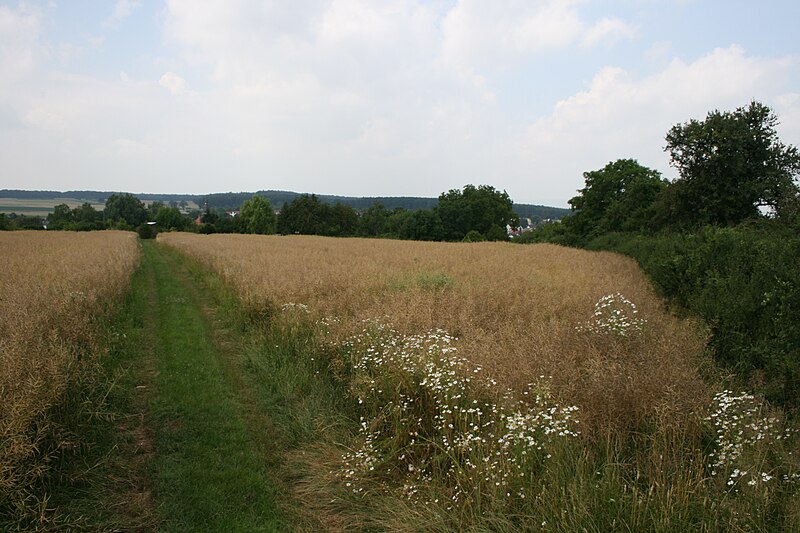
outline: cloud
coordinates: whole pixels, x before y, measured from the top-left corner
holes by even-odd
[[[186,81],[175,73],[171,72],[167,72],[160,78],[159,83],[160,86],[168,90],[172,95],[179,95],[186,92]]]
[[[603,18],[594,23],[583,19],[578,8],[582,2],[573,0],[501,0],[490,2],[478,0],[459,0],[456,6],[448,12],[443,22],[444,40],[443,56],[450,63],[477,70],[508,61],[521,54],[536,54],[548,50],[562,48],[578,43],[590,46],[616,39],[632,37],[636,32],[630,25],[618,18]]]
[[[630,157],[674,177],[663,149],[665,136],[670,127],[693,118],[702,119],[713,109],[731,110],[744,105],[755,98],[788,115],[798,113],[800,101],[779,93],[786,80],[798,66],[798,58],[766,58],[749,56],[738,46],[716,49],[691,63],[675,58],[660,72],[637,79],[621,68],[605,67],[597,73],[586,90],[559,101],[549,115],[540,118],[529,126],[523,147],[531,164],[544,175],[560,175],[568,177],[555,194],[569,198],[582,184],[582,172],[596,169],[615,159]]]
[[[635,37],[637,32],[635,28],[618,18],[603,18],[592,26],[587,28],[582,38],[582,43],[586,46],[592,47],[600,43],[610,43],[625,39],[631,39]]]
[[[28,8],[24,4],[14,9],[0,5],[0,92],[4,85],[24,78],[33,72],[44,50],[38,41],[41,32],[42,16],[38,9]]]
[[[275,188],[324,193],[371,195],[411,194],[432,196],[467,183],[488,183],[505,190],[517,201],[563,205],[582,185],[582,173],[624,156],[669,173],[662,147],[668,127],[718,108],[731,109],[756,98],[775,108],[786,124],[787,142],[798,144],[800,99],[791,71],[798,71],[796,58],[753,57],[738,47],[719,48],[695,59],[679,59],[669,46],[642,42],[640,73],[628,53],[622,66],[608,65],[605,47],[623,39],[644,40],[646,32],[609,13],[589,16],[584,2],[557,0],[447,1],[397,0],[297,0],[293,2],[264,2],[260,0],[168,0],[160,18],[168,48],[146,69],[139,63],[116,62],[111,74],[73,74],[47,66],[48,45],[41,17],[31,10],[0,8],[0,113],[0,153],[5,175],[24,176],[26,186],[42,188],[109,188],[109,169],[113,169],[115,189],[182,192]]]
[[[133,12],[136,9],[141,6],[141,0],[117,0],[114,6],[114,9],[107,19],[104,20],[103,25],[108,28],[115,28],[125,19],[129,17]]]

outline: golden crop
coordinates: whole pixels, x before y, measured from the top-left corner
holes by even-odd
[[[59,423],[50,418],[63,403],[66,391],[96,359],[100,349],[97,322],[126,292],[132,272],[138,261],[138,250],[135,234],[117,231],[82,233],[17,231],[0,233],[0,252],[3,258],[3,267],[0,271],[0,422],[0,502],[8,505],[7,497],[19,504],[27,486],[46,472],[49,453],[74,445],[70,435],[58,429]]]
[[[158,235],[160,240],[211,266],[235,289],[252,312],[276,312],[286,303],[305,304],[315,317],[337,317],[342,337],[361,328],[363,319],[379,319],[410,335],[440,328],[457,337],[459,354],[482,367],[500,383],[518,391],[541,376],[550,377],[554,394],[581,408],[581,419],[591,427],[635,426],[650,414],[663,411],[688,412],[707,403],[711,396],[698,373],[706,337],[696,323],[676,319],[666,311],[637,264],[629,258],[606,252],[589,252],[546,244],[522,246],[505,243],[437,243],[296,236],[200,235],[171,233]],[[636,319],[645,324],[633,335],[601,335],[586,331],[600,298],[619,292],[637,307]]]

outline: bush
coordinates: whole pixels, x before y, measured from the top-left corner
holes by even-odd
[[[711,345],[718,361],[742,377],[763,379],[766,396],[772,401],[784,405],[797,407],[800,403],[800,265],[800,237],[772,222],[756,225],[727,228],[707,227],[691,234],[672,234],[650,237],[639,235],[615,233],[605,235],[592,241],[587,248],[616,251],[634,257],[648,274],[661,292],[675,303],[703,317],[712,328]]]
[[[146,223],[144,223],[138,226],[136,231],[141,239],[153,239],[157,236],[157,231],[155,227]]]

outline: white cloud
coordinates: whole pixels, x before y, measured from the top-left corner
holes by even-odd
[[[530,163],[545,175],[561,175],[567,177],[556,192],[557,196],[569,198],[582,184],[582,172],[596,169],[615,159],[631,157],[674,177],[663,149],[665,136],[670,127],[693,118],[702,119],[713,109],[733,110],[755,99],[776,107],[780,113],[798,113],[800,101],[778,94],[785,80],[799,66],[796,58],[763,58],[746,55],[742,49],[733,46],[717,49],[690,64],[676,58],[661,72],[636,80],[623,69],[607,67],[597,72],[588,89],[558,102],[550,115],[539,119],[530,126],[522,149],[528,152]]]
[[[582,40],[583,44],[590,47],[602,43],[608,43],[615,42],[622,39],[631,39],[635,37],[636,31],[634,27],[617,18],[603,18],[585,31]]]
[[[800,120],[796,81],[785,82],[797,60],[753,57],[736,47],[719,49],[695,60],[679,60],[666,44],[643,43],[639,56],[651,75],[638,74],[634,66],[598,68],[596,60],[608,61],[605,45],[629,38],[636,44],[648,33],[609,13],[588,16],[582,1],[548,0],[457,1],[387,0],[297,0],[293,2],[264,2],[260,0],[168,0],[160,17],[171,51],[160,51],[145,74],[142,61],[113,63],[113,74],[69,74],[69,63],[47,65],[48,45],[37,13],[0,6],[0,154],[5,175],[23,176],[39,188],[100,188],[184,192],[270,188],[359,195],[433,195],[469,183],[488,183],[508,191],[516,201],[563,205],[582,184],[581,173],[621,157],[638,157],[642,163],[667,171],[662,139],[669,127],[717,107],[730,109],[756,98],[776,108],[794,145]],[[102,46],[97,57],[111,58],[112,46]],[[118,8],[122,21],[136,3]]]
[[[573,0],[500,0],[489,2],[478,0],[459,0],[458,4],[448,13],[444,21],[444,56],[448,62],[477,70],[506,61],[518,54],[535,54],[551,49],[562,48],[580,42],[589,47],[606,41],[632,37],[636,31],[619,18],[603,18],[593,23],[584,19],[579,12],[578,6],[584,2]]]
[[[35,68],[43,52],[43,48],[39,45],[38,40],[41,31],[42,19],[41,13],[34,9],[29,9],[22,5],[15,9],[0,5],[0,92],[5,84],[19,80],[31,74]]]
[[[104,26],[112,28],[117,27],[122,21],[130,16],[136,8],[137,9],[140,5],[142,0],[117,0],[114,6],[114,9],[109,16],[103,23]]]
[[[179,95],[186,92],[186,81],[175,73],[171,72],[167,72],[160,78],[159,83],[160,86],[168,90],[172,95]],[[122,81],[126,81],[124,77]]]

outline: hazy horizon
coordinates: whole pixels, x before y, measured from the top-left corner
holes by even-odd
[[[786,0],[762,3],[683,0],[535,0],[531,1],[427,0],[304,0],[299,2],[151,0],[0,1],[0,188],[38,190],[123,190],[167,194],[204,194],[224,190],[287,190],[329,195],[433,197],[469,183],[493,185],[520,203],[562,206],[583,186],[583,172],[599,169],[615,159],[632,158],[674,179],[663,149],[668,128],[718,109],[733,110],[755,99],[771,107],[781,119],[778,131],[784,144],[800,145],[800,47],[795,26],[800,17],[800,3]]]

